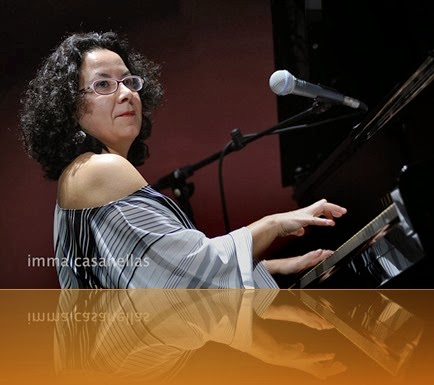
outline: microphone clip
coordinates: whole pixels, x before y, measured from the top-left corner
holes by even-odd
[[[315,114],[320,114],[325,112],[329,110],[335,103],[332,102],[328,99],[323,97],[317,96],[317,97],[313,99],[312,108],[312,112]]]
[[[245,147],[245,143],[244,139],[245,139],[241,132],[239,128],[236,128],[231,131],[231,136],[232,140],[231,147],[232,150],[239,150]]]

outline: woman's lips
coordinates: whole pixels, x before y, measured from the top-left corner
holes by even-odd
[[[133,111],[128,111],[123,113],[117,116],[121,117],[126,117],[135,116],[135,112]]]

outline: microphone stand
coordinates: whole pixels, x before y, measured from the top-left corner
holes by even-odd
[[[167,175],[161,178],[155,183],[150,185],[155,189],[159,191],[166,188],[171,188],[174,196],[177,200],[180,207],[183,210],[193,223],[195,223],[192,207],[189,200],[194,191],[194,183],[186,183],[186,179],[194,174],[194,172],[232,152],[240,150],[248,144],[274,132],[278,130],[300,129],[300,126],[292,127],[284,127],[301,120],[307,117],[325,112],[333,105],[330,102],[316,98],[311,107],[273,126],[258,133],[247,135],[243,135],[238,128],[231,130],[231,137],[232,139],[230,143],[224,150],[217,152],[202,160],[196,163],[187,165],[179,168]]]

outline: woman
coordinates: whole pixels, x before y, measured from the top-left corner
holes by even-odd
[[[112,32],[75,34],[69,35],[45,61],[28,87],[22,102],[21,125],[25,147],[29,154],[40,163],[47,177],[58,182],[58,195],[55,210],[54,231],[55,253],[61,288],[132,288],[136,287],[191,288],[231,288],[278,287],[270,273],[290,274],[306,269],[331,255],[331,250],[317,250],[298,257],[259,262],[261,256],[276,238],[293,234],[302,236],[307,225],[334,226],[334,218],[344,215],[347,209],[323,200],[301,209],[267,216],[250,225],[220,237],[209,238],[195,228],[173,201],[151,188],[135,167],[143,163],[148,156],[148,150],[144,141],[149,137],[151,129],[151,113],[162,98],[162,89],[158,81],[159,67],[128,47],[127,41]]]

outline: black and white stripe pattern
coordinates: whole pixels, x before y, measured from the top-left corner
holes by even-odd
[[[251,349],[253,339],[254,315],[262,317],[261,311],[268,309],[277,296],[279,290],[145,290],[136,290],[64,290],[60,292],[57,310],[53,318],[55,322],[54,349],[54,368],[60,384],[63,378],[83,378],[86,383],[104,382],[105,377],[111,384],[121,379],[123,383],[158,384],[181,383],[174,380],[192,355],[211,341],[226,345],[241,352]]]
[[[246,228],[241,228],[221,237],[209,238],[195,228],[188,218],[171,199],[154,190],[150,186],[146,186],[131,195],[99,207],[84,209],[63,209],[56,205],[54,227],[54,240],[57,269],[61,287],[68,288],[278,288],[277,284],[261,263],[252,259],[252,239],[250,231]]]

